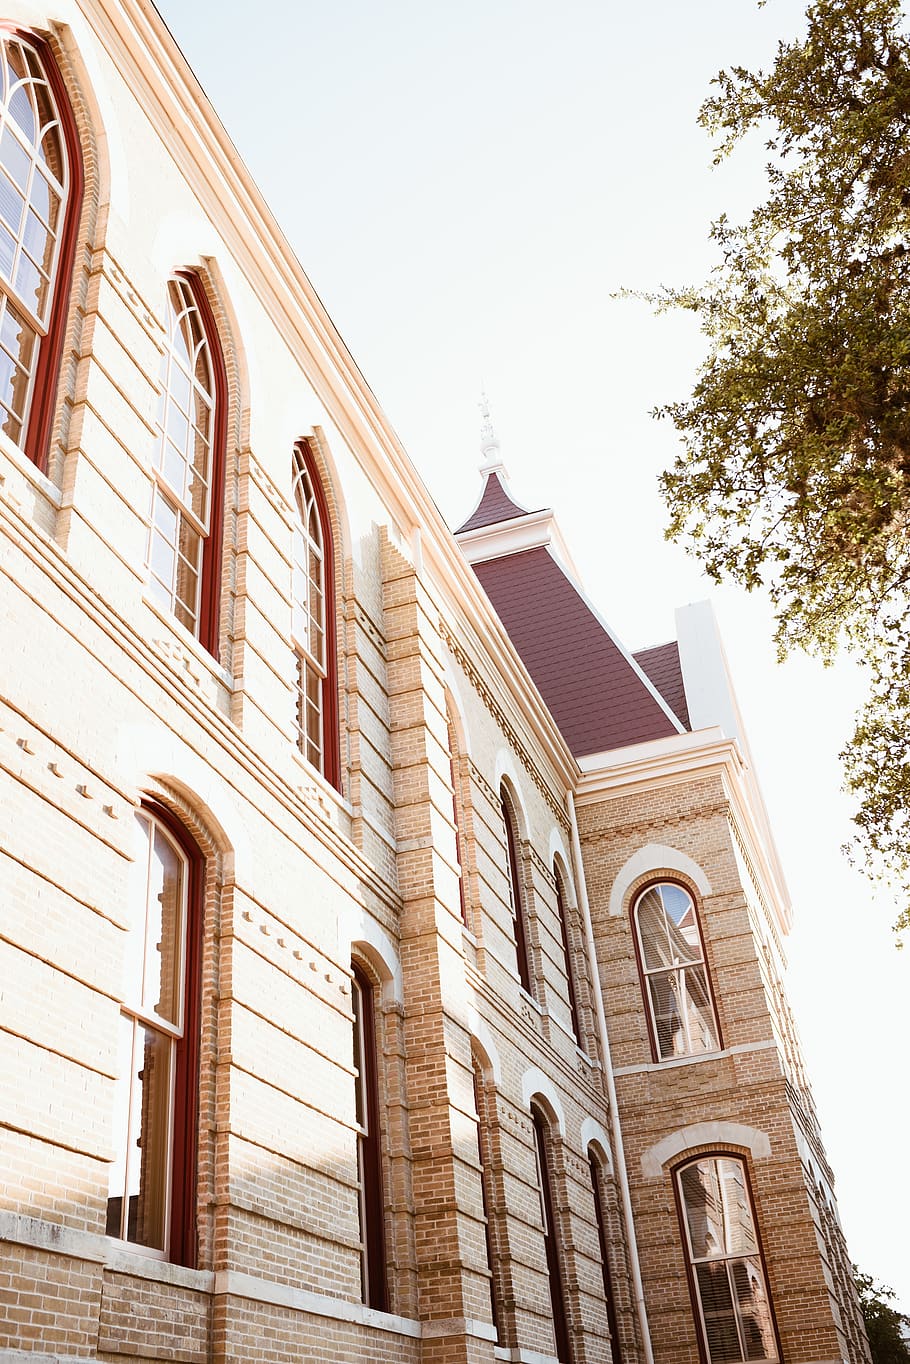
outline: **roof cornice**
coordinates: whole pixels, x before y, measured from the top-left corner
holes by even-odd
[[[718,725],[604,753],[579,758],[582,774],[574,796],[577,807],[601,802],[633,790],[639,794],[689,781],[696,775],[720,775],[738,829],[761,887],[773,912],[777,928],[786,935],[792,926],[792,906],[774,846],[769,848],[764,833],[766,825],[764,810],[756,805],[750,774],[737,741],[727,737]]]

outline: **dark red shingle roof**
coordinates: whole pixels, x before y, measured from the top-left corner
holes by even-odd
[[[508,495],[497,473],[491,473],[487,477],[479,504],[465,523],[457,529],[456,534],[488,526],[502,521],[529,514],[527,509],[520,507]]]
[[[474,564],[473,568],[574,754],[591,754],[671,735],[678,731],[564,571],[546,549],[541,547]]]
[[[691,727],[680,663],[678,645],[675,640],[665,644],[638,651],[633,657],[688,731]]]

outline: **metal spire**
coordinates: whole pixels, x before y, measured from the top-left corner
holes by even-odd
[[[484,465],[492,465],[500,462],[500,445],[494,431],[487,394],[483,387],[479,406],[481,413],[481,451],[484,457]]]

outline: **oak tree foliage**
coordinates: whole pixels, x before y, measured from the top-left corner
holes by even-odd
[[[711,576],[771,592],[780,653],[799,645],[829,660],[845,646],[869,664],[869,697],[844,755],[847,785],[858,795],[857,842],[869,869],[910,882],[910,39],[899,0],[816,0],[807,9],[805,36],[779,46],[770,71],[733,68],[718,75],[698,117],[714,139],[719,162],[749,133],[765,137],[768,154],[766,196],[743,224],[721,217],[712,227],[720,261],[702,288],[666,288],[649,298],[660,310],[679,307],[697,312],[709,345],[690,397],[657,410],[682,433],[683,451],[661,480],[671,517],[668,536],[687,537]],[[898,926],[910,927],[910,912],[904,910]]]
[[[879,1283],[853,1265],[853,1275],[872,1356],[873,1364],[910,1364],[910,1352],[905,1341],[905,1332],[910,1326],[910,1319],[893,1306],[895,1295],[892,1289]]]

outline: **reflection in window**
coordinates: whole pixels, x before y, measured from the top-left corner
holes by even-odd
[[[389,1310],[385,1257],[384,1211],[373,988],[369,979],[360,967],[354,962],[352,987],[353,1029],[353,1057],[355,1073],[355,1115],[357,1126],[358,1198],[361,1245],[361,1288],[364,1303],[379,1310]]]
[[[554,863],[554,876],[556,885],[557,913],[559,919],[565,967],[572,1034],[577,1043],[581,1043],[581,1034],[572,949],[569,931],[568,909],[563,880],[559,867]]]
[[[115,1158],[110,1170],[106,1233],[163,1253],[169,1251],[172,1208],[172,1171],[178,1051],[188,1028],[185,1004],[187,964],[186,959],[189,861],[163,823],[144,810],[136,816],[141,850],[136,862],[127,939],[124,995],[118,1035],[118,1080],[115,1099],[114,1136]]]
[[[541,1214],[543,1229],[554,1335],[559,1364],[573,1364],[564,1299],[557,1226],[554,1215],[554,1207],[547,1147],[547,1127],[544,1117],[535,1107],[531,1110]]]
[[[449,749],[449,770],[452,789],[452,814],[454,826],[456,853],[459,871],[459,903],[461,920],[466,927],[468,924],[464,874],[463,851],[459,816],[458,781],[456,769],[456,756],[458,752],[457,733],[449,706],[447,701],[446,710],[447,734]]]
[[[504,784],[500,789],[501,811],[505,829],[506,841],[507,869],[510,893],[517,969],[521,984],[527,993],[531,993],[531,975],[528,951],[524,903],[519,875],[517,824],[513,804]]]
[[[0,105],[0,428],[16,443],[23,446],[41,342],[49,331],[60,245],[70,187],[71,171],[61,120],[49,80],[37,51],[27,42],[8,33],[1,35]]]
[[[161,363],[159,403],[156,421],[158,431],[148,556],[152,594],[193,634],[200,637],[204,567],[204,546],[211,529],[216,387],[209,342],[189,279],[173,278],[168,284],[167,343]]]
[[[649,887],[639,898],[634,910],[645,993],[650,1012],[659,1060],[718,1050],[719,1035],[710,992],[700,931],[694,901],[684,888],[674,883],[663,883]]]
[[[743,1162],[731,1157],[713,1157],[693,1161],[677,1172],[698,1321],[710,1364],[738,1364],[742,1361],[775,1361],[779,1359],[773,1318]]]
[[[482,1071],[476,1057],[472,1055],[472,1071],[474,1102],[478,1116],[477,1131],[477,1147],[480,1170],[482,1209],[484,1221],[484,1234],[486,1258],[486,1266],[490,1275],[489,1281],[491,1309],[491,1319],[496,1332],[496,1340],[502,1341],[500,1308],[496,1277],[496,1259],[494,1253],[491,1217],[493,1202],[490,1185],[489,1163],[486,1150],[490,1137],[488,1108]]]
[[[617,1315],[609,1259],[605,1212],[604,1172],[601,1160],[592,1145],[588,1151],[589,1168],[601,1260],[602,1279],[612,1357],[612,1364],[622,1364],[621,1358]]]

